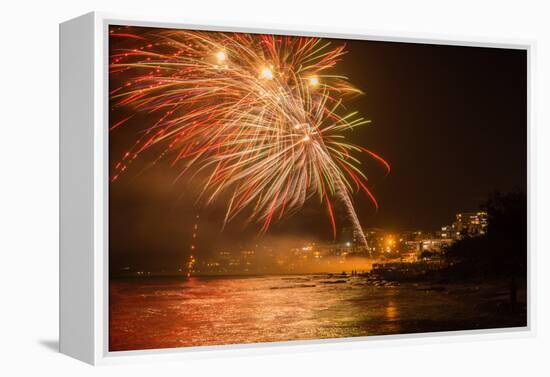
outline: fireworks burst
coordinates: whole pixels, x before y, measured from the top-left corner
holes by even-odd
[[[300,209],[307,200],[315,196],[327,207],[334,237],[336,232],[332,201],[340,199],[365,246],[366,242],[352,202],[353,192],[364,191],[377,208],[377,202],[367,186],[367,178],[355,153],[365,153],[385,166],[389,173],[389,166],[381,157],[363,147],[347,143],[342,133],[369,122],[354,112],[346,114],[341,101],[347,96],[362,93],[343,77],[329,73],[344,53],[344,46],[332,47],[331,43],[318,38],[151,29],[147,34],[133,34],[123,30],[111,29],[111,40],[117,37],[134,40],[139,48],[114,50],[111,56],[110,73],[125,78],[125,83],[110,90],[111,104],[115,107],[128,107],[153,119],[145,132],[114,166],[112,181],[116,180],[132,161],[154,146],[163,146],[163,151],[157,159],[169,156],[174,164],[182,162],[181,177],[193,167],[208,174],[200,196],[205,203],[211,203],[224,192],[228,195],[224,224],[246,209],[250,210],[249,219],[262,222],[262,232],[267,230],[273,221]],[[111,126],[111,131],[121,126],[131,118],[126,118]]]

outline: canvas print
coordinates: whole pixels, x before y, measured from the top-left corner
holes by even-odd
[[[110,25],[109,32],[109,351],[117,351],[348,338],[449,331],[527,327],[527,51],[519,49],[458,46]]]

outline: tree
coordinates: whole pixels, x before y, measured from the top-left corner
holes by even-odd
[[[497,260],[497,265],[502,272],[518,277],[522,276],[526,276],[527,260],[527,199],[525,193],[517,189],[507,194],[502,194],[497,191],[490,194],[489,198],[483,206],[488,214],[488,222],[487,237],[489,249],[488,252],[490,257]]]
[[[453,264],[455,271],[465,275],[480,275],[505,276],[513,279],[526,277],[527,247],[527,202],[525,194],[518,189],[506,194],[495,191],[490,194],[487,201],[482,205],[482,209],[486,210],[488,214],[488,229],[485,235],[477,237],[466,237],[456,242],[447,249],[446,256]]]

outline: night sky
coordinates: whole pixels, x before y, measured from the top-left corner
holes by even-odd
[[[456,211],[476,210],[492,190],[509,191],[516,187],[526,191],[527,142],[526,115],[527,55],[523,50],[445,46],[401,43],[334,40],[336,44],[345,43],[348,52],[337,67],[338,73],[345,75],[366,94],[344,102],[349,110],[358,110],[372,123],[347,134],[350,140],[381,155],[390,163],[392,170],[389,175],[374,161],[364,161],[371,188],[380,205],[378,212],[364,195],[357,195],[355,204],[362,227],[379,227],[394,231],[422,229],[433,230],[452,222]],[[304,239],[331,240],[330,222],[323,207],[314,199],[299,213],[274,224],[266,235],[258,236],[260,225],[237,220],[221,231],[225,204],[219,202],[208,208],[194,206],[200,187],[199,179],[174,181],[179,172],[167,160],[148,166],[157,151],[152,150],[150,155],[138,159],[123,177],[110,185],[110,265],[115,269],[125,266],[157,268],[169,268],[186,261],[192,225],[196,215],[200,215],[199,247],[205,255],[222,246],[235,248],[257,242],[276,244],[281,239]],[[144,128],[143,117],[136,117],[110,133],[110,161],[111,168]],[[111,125],[131,114],[122,110],[113,110],[110,115]],[[338,229],[347,225],[342,208],[336,208]],[[111,48],[118,47],[112,40]]]

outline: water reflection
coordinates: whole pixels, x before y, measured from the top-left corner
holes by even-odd
[[[385,310],[386,318],[391,321],[392,321],[398,318],[398,308],[395,302],[396,301],[391,300],[389,301],[388,302]]]
[[[178,279],[134,279],[110,281],[109,338],[111,351],[189,346],[331,338],[471,328],[495,326],[494,313],[483,312],[484,308],[496,308],[499,304],[481,305],[488,297],[508,297],[504,295],[496,295],[494,286],[475,290],[465,287],[451,292],[427,289],[410,285],[387,288],[381,288],[364,283],[360,278],[332,278],[322,275],[305,275],[301,276],[229,277]]]

